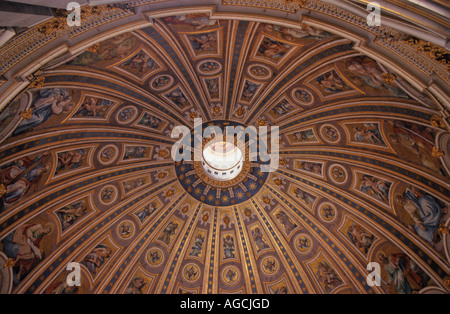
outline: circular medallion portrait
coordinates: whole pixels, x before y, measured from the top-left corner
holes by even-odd
[[[236,284],[239,280],[240,278],[240,274],[239,269],[233,266],[226,266],[222,271],[222,281],[226,284],[231,286]]]
[[[309,105],[313,104],[314,100],[314,98],[312,94],[308,91],[306,89],[300,88],[296,88],[292,90],[291,95],[292,99],[297,103],[301,105]]]
[[[328,124],[324,124],[320,129],[320,133],[323,139],[327,142],[333,144],[339,142],[341,138],[339,131],[333,126]]]
[[[308,235],[304,234],[299,234],[295,239],[295,247],[298,252],[303,254],[307,253],[311,250],[312,242],[311,238]]]
[[[330,203],[324,203],[320,205],[319,210],[319,215],[322,220],[326,222],[333,222],[336,217],[336,210],[335,206]]]
[[[120,238],[124,240],[131,238],[135,233],[135,226],[133,222],[129,220],[125,220],[118,225],[117,229],[117,233]]]
[[[183,268],[183,277],[186,281],[190,282],[194,282],[198,280],[200,276],[200,271],[199,267],[196,264],[190,263]]]
[[[198,64],[197,67],[198,72],[199,72],[204,75],[213,75],[218,73],[222,70],[222,66],[219,62],[212,60],[207,60]]]
[[[164,255],[161,249],[157,248],[153,248],[149,250],[146,255],[146,260],[149,265],[153,267],[156,267],[162,264],[164,260]]]
[[[105,186],[101,191],[99,195],[99,199],[102,204],[105,205],[109,205],[111,204],[117,199],[118,195],[118,190],[116,186],[112,185],[107,185],[109,186]]]
[[[255,65],[250,65],[247,69],[247,73],[253,78],[259,80],[266,80],[272,77],[273,73],[271,69],[261,64],[253,64]]]
[[[276,274],[279,268],[279,263],[276,258],[272,256],[267,256],[269,257],[265,257],[261,262],[260,268],[263,273],[269,276]]]
[[[169,75],[161,75],[154,78],[154,79],[150,81],[150,88],[154,90],[159,91],[167,89],[172,86],[172,85],[174,81],[173,77]]]
[[[330,166],[328,172],[330,178],[334,183],[339,184],[344,184],[347,182],[348,176],[347,172],[345,168],[337,164],[334,164]]]
[[[136,117],[138,113],[138,109],[136,107],[132,106],[128,106],[124,108],[120,109],[116,116],[116,121],[120,124],[128,124],[132,122]]]
[[[101,149],[100,150],[97,156],[98,161],[103,165],[109,165],[113,163],[117,158],[119,154],[119,150],[116,146],[111,144],[106,146]]]

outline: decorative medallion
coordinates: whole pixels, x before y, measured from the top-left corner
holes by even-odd
[[[304,234],[299,234],[295,239],[294,244],[295,242],[295,247],[298,252],[304,254],[309,252],[312,246],[312,241],[310,237],[308,235]]]
[[[309,105],[313,104],[314,100],[314,98],[312,94],[308,91],[302,88],[297,88],[292,90],[291,96],[294,101],[301,105]]]
[[[113,163],[117,158],[119,154],[119,150],[116,146],[111,144],[104,147],[100,150],[97,156],[98,161],[103,165],[109,165]]]
[[[164,260],[164,255],[161,249],[157,248],[153,248],[149,250],[146,255],[146,259],[147,263],[151,266],[156,267],[162,264]]]
[[[200,271],[199,267],[196,264],[190,263],[183,268],[183,277],[186,281],[190,282],[194,282],[198,280],[200,276]]]
[[[118,190],[116,186],[112,185],[108,185],[102,189],[99,195],[99,199],[100,201],[103,205],[107,205],[111,204],[117,199],[118,195]]]
[[[233,266],[226,266],[222,271],[222,281],[226,284],[232,286],[230,285],[235,285],[239,280],[240,278],[240,274],[239,269]]]
[[[336,210],[335,206],[329,203],[325,203],[321,204],[318,211],[319,213],[320,218],[326,222],[331,222],[335,220],[336,216]]]
[[[121,239],[126,240],[130,238],[134,235],[135,231],[135,227],[134,223],[129,220],[126,220],[124,221],[118,225],[117,229],[117,233]]]
[[[213,60],[207,60],[198,64],[197,67],[198,72],[199,72],[204,75],[213,75],[218,73],[222,70],[222,66],[220,63]]]
[[[272,256],[268,256],[262,260],[261,265],[260,267],[263,273],[269,276],[272,276],[276,274],[279,268],[279,263],[276,258]]]
[[[173,85],[174,79],[172,76],[168,75],[161,75],[156,77],[150,82],[149,86],[154,90],[159,91],[167,89]]]
[[[127,124],[133,121],[136,117],[138,113],[138,109],[134,106],[129,106],[125,107],[118,112],[116,116],[116,119],[119,124]]]

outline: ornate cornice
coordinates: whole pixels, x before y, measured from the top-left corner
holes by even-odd
[[[103,5],[94,7],[83,7],[81,13],[82,17],[81,22],[81,26],[77,27],[69,27],[66,22],[67,14],[65,10],[58,10],[55,17],[34,27],[10,40],[9,42],[0,48],[0,75],[5,73],[16,64],[34,52],[50,42],[64,36],[75,37],[85,32],[93,29],[99,26],[133,14],[133,12],[126,7],[117,5]]]
[[[382,46],[403,59],[418,69],[423,73],[429,77],[433,72],[450,85],[450,78],[448,62],[444,56],[447,52],[442,48],[422,40],[416,40],[408,35],[386,26],[369,26],[365,18],[331,4],[317,0],[296,1],[284,0],[224,0],[221,2],[225,5],[256,7],[275,10],[285,11],[294,13],[301,9],[306,9],[330,16],[368,31],[376,36],[374,42]]]

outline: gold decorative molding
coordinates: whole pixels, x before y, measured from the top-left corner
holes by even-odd
[[[4,184],[0,184],[0,198],[3,197],[3,196],[6,192],[6,188]]]
[[[32,108],[29,108],[29,109],[20,113],[20,117],[21,117],[25,120],[27,120],[31,118],[32,116],[32,112],[33,114]]]
[[[278,10],[287,12],[294,13],[302,7],[301,2],[304,6],[307,1],[299,0],[223,0],[222,3],[224,5],[231,5],[240,6],[255,7],[267,9]]]
[[[450,289],[450,277],[445,277],[443,281],[444,285],[449,289]]]
[[[93,45],[88,48],[87,51],[92,53],[96,54],[98,53],[100,48],[100,44],[98,43],[97,43]]]
[[[435,115],[433,115],[430,121],[431,125],[434,127],[444,128],[446,127],[445,124],[441,118]]]
[[[287,4],[297,4],[301,7],[305,6],[308,0],[283,0],[281,1]]]
[[[403,42],[411,47],[418,52],[423,54],[441,64],[445,67],[450,71],[450,55],[446,49],[435,44],[416,38],[412,36],[408,36],[408,37],[402,40]]]
[[[43,76],[34,76],[34,75],[27,78],[31,81],[31,82],[28,87],[29,88],[40,88],[44,86],[45,81],[45,77]]]
[[[448,234],[450,233],[448,228],[443,224],[441,224],[438,228],[438,232],[442,234]]]
[[[444,152],[440,150],[435,146],[434,148],[433,146],[432,152],[432,156],[436,158],[442,157],[444,154]]]
[[[396,78],[396,76],[394,74],[390,73],[383,73],[383,78],[386,84],[391,85],[395,82]]]
[[[3,266],[5,269],[11,268],[15,265],[15,261],[11,258],[8,258],[6,262]]]

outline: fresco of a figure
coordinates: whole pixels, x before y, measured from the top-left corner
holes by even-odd
[[[340,277],[336,272],[330,265],[328,262],[323,260],[318,262],[316,272],[317,277],[322,286],[323,286],[326,293],[330,293],[333,289],[342,284],[343,282]]]
[[[244,84],[244,85],[241,96],[241,100],[248,103],[252,101],[253,98],[260,88],[261,86],[261,84],[255,83],[248,80],[246,80]]]
[[[142,224],[146,219],[148,217],[149,217],[155,212],[159,209],[159,207],[156,201],[152,201],[146,205],[140,210],[136,213],[136,215]]]
[[[385,286],[390,294],[412,294],[419,291],[428,285],[430,278],[417,264],[416,262],[403,252],[396,251],[391,253],[381,251],[376,254],[377,263],[378,261],[381,266],[383,274],[382,275],[386,276]]]
[[[137,108],[132,106],[128,106],[128,107],[122,109],[117,115],[117,119],[120,124],[128,123],[131,120],[136,116],[137,112]]]
[[[335,127],[328,125],[326,125],[321,128],[321,133],[324,138],[329,142],[333,143],[338,141],[340,139],[340,135],[336,128],[333,128]]]
[[[104,61],[108,61],[112,62],[124,59],[126,57],[130,54],[139,42],[137,38],[130,33],[124,33],[111,38],[104,41],[99,44],[99,48],[96,52],[88,51],[85,52],[76,57],[73,61],[70,62],[71,65],[80,65],[84,66],[96,64],[100,63]]]
[[[353,143],[360,143],[369,144],[377,146],[386,147],[386,144],[383,137],[381,132],[379,123],[365,122],[363,123],[358,123],[346,124],[347,128],[350,133],[350,141]]]
[[[437,230],[441,223],[441,218],[448,213],[448,209],[436,198],[428,193],[413,186],[409,186],[403,193],[395,196],[396,206],[397,206],[408,214],[410,223],[408,224],[409,228],[427,242],[433,246],[441,239],[441,235],[437,231]]]
[[[209,14],[203,13],[192,13],[190,14],[185,14],[177,15],[166,17],[161,18],[163,21],[174,29],[178,31],[193,31],[206,30],[218,26],[218,20],[213,20],[209,18]]]
[[[220,99],[220,79],[218,78],[212,78],[210,79],[204,79],[204,80],[209,97],[212,100],[216,100]]]
[[[132,280],[127,287],[125,294],[139,295],[143,294],[142,288],[143,289],[147,284],[147,282],[141,277],[139,276],[132,279]]]
[[[291,104],[285,99],[281,101],[270,110],[269,113],[274,119],[278,119],[289,116],[290,112],[291,113],[297,109],[298,108]]]
[[[108,99],[103,99],[98,97],[88,96],[83,101],[83,102],[76,112],[71,118],[91,118],[89,117],[98,118],[105,118],[108,112],[112,107],[114,103]]]
[[[106,244],[102,243],[96,246],[81,262],[82,265],[86,266],[90,273],[95,277],[104,264],[108,261],[112,253],[112,249]]]
[[[271,73],[271,71],[267,68],[261,65],[252,65],[254,66],[250,66],[248,70],[251,75],[259,79],[266,79],[270,77]]]
[[[57,167],[56,165],[55,175],[60,175],[60,174],[69,172],[73,170],[87,165],[88,161],[87,158],[89,150],[88,149],[80,148],[81,149],[76,149],[57,153]]]
[[[256,252],[259,253],[264,250],[270,248],[269,244],[268,244],[265,236],[262,232],[260,228],[261,227],[256,226],[256,227],[251,228],[251,236],[253,241],[255,245]]]
[[[170,246],[171,243],[173,239],[178,231],[179,225],[180,224],[174,221],[170,221],[163,230],[158,239],[159,240],[168,246]]]
[[[358,173],[357,178],[356,178],[359,190],[372,198],[385,204],[386,205],[390,205],[390,194],[392,183],[384,179],[376,177],[372,175]]]
[[[130,58],[119,64],[118,67],[119,68],[140,78],[146,77],[150,73],[161,68],[159,64],[144,50],[140,50]]]
[[[68,228],[73,225],[82,217],[87,214],[88,209],[88,205],[87,205],[85,200],[81,200],[67,205],[55,211],[61,223],[62,229],[64,232]]]
[[[13,282],[15,286],[19,284],[37,265],[43,261],[49,252],[44,250],[43,246],[43,242],[49,239],[54,229],[55,229],[52,223],[48,222],[29,222],[18,227],[4,238],[1,240],[2,250],[8,258],[12,260]]]
[[[148,177],[140,177],[138,178],[125,181],[122,183],[125,194],[131,193],[132,192],[142,187],[147,184],[148,184]]]
[[[173,79],[171,76],[166,75],[162,75],[157,77],[152,81],[151,80],[150,87],[153,89],[158,90],[162,90],[168,88],[172,85]]]
[[[301,253],[306,253],[310,250],[312,243],[312,241],[310,237],[304,234],[302,234],[297,237],[295,241],[296,243],[296,249]]]
[[[288,52],[293,46],[289,44],[276,40],[266,36],[264,36],[259,47],[257,51],[256,56],[266,58],[275,63],[278,63]]]
[[[41,89],[37,94],[31,106],[32,112],[31,118],[22,120],[22,121],[15,130],[13,134],[16,135],[21,134],[46,122],[51,117],[57,115],[66,114],[72,110],[74,106],[72,102],[72,97],[67,89],[54,88],[52,89]]]
[[[125,160],[144,159],[149,157],[150,155],[151,148],[147,146],[125,146],[124,151],[123,159]]]
[[[202,257],[202,253],[205,246],[205,242],[206,238],[205,236],[205,232],[201,231],[198,231],[196,234],[192,244],[191,245],[188,255],[190,257]]]
[[[185,94],[181,89],[182,88],[178,87],[163,96],[165,96],[167,98],[173,103],[180,109],[183,109],[189,105],[189,103],[188,99]]]
[[[287,236],[291,236],[290,235],[294,229],[295,230],[298,226],[286,213],[286,212],[282,210],[279,210],[274,214],[276,219],[282,227]]]
[[[221,70],[222,67],[221,64],[215,61],[204,61],[198,65],[198,69],[200,73],[209,75],[214,74]]]
[[[293,100],[302,105],[308,105],[312,103],[313,101],[313,97],[310,92],[304,89],[300,88],[297,88],[292,91],[292,96]]]
[[[195,34],[190,34],[186,36],[193,50],[195,55],[208,54],[218,54],[218,31],[212,31],[210,32]]]
[[[376,61],[366,56],[352,57],[345,61],[345,69],[352,75],[349,77],[356,86],[360,87],[369,92],[376,94],[383,94],[395,96],[397,97],[408,98],[408,94],[398,87],[387,83],[384,77],[384,72],[381,70]]]
[[[323,165],[322,163],[307,161],[298,161],[297,163],[297,167],[301,170],[305,171],[318,175],[322,176],[323,172]]]
[[[304,191],[301,189],[297,187],[296,186],[293,190],[294,195],[303,203],[309,207],[312,207],[317,198],[309,193]]]
[[[0,200],[0,211],[3,211],[7,205],[8,206],[18,201],[31,191],[34,186],[38,185],[44,175],[49,172],[51,168],[48,153],[39,153],[41,154],[23,157],[5,165],[0,170],[0,183],[5,190]]]
[[[144,126],[148,128],[156,130],[160,130],[163,123],[163,121],[159,118],[147,112],[144,113],[144,114],[137,124],[141,126]]]
[[[262,24],[262,30],[272,36],[288,41],[296,43],[306,44],[312,41],[312,42],[325,39],[332,36],[332,34],[309,25],[304,27],[300,29],[296,28],[291,28],[283,26],[272,24]]]
[[[344,226],[344,231],[350,240],[355,246],[357,248],[366,256],[369,251],[373,244],[375,239],[375,235],[374,235],[365,228],[359,224],[349,219]]]
[[[236,257],[236,250],[234,238],[232,235],[228,234],[224,236],[222,240],[223,246],[223,258],[224,260],[229,259],[235,259]]]
[[[317,141],[317,139],[316,137],[313,129],[306,129],[308,130],[304,130],[296,132],[292,134],[292,139],[295,141],[293,142],[299,143],[306,142]]]
[[[397,153],[403,158],[408,161],[413,161],[437,172],[440,172],[441,166],[439,161],[440,160],[432,156],[433,147],[435,146],[435,131],[430,127],[417,124],[405,121],[396,120],[387,122],[388,129],[387,136],[395,151]]]
[[[320,91],[322,95],[327,96],[339,93],[354,90],[334,69],[320,75],[314,79],[311,83],[314,86]]]

